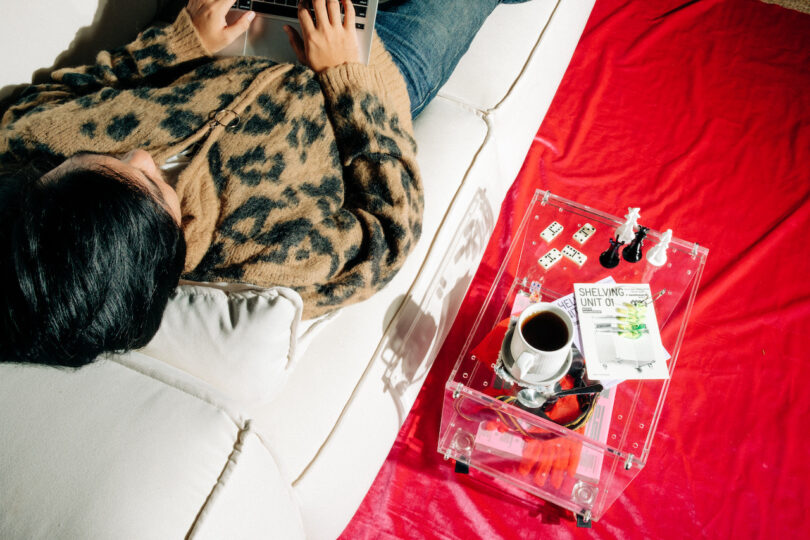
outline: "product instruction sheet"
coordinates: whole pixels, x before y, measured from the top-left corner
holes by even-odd
[[[639,284],[575,283],[574,291],[583,351],[589,379],[669,379],[666,361],[669,357],[662,343],[649,284]]]

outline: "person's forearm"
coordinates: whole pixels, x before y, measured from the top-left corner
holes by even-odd
[[[310,286],[297,288],[305,302],[305,316],[312,317],[329,310],[365,299],[389,282],[400,268],[420,237],[424,202],[421,178],[416,160],[416,145],[412,136],[410,118],[403,121],[382,93],[382,82],[375,68],[357,64],[348,64],[331,69],[319,75],[343,168],[343,206],[341,210],[347,216],[351,216],[352,226],[343,231],[341,237],[350,240],[353,257],[343,257],[339,270]]]

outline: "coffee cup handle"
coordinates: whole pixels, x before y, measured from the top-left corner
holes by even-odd
[[[537,357],[529,351],[523,351],[519,356],[515,362],[515,364],[518,368],[521,378],[525,378],[528,372],[532,362]]]

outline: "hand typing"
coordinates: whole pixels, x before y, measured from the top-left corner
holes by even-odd
[[[292,27],[284,26],[285,30],[300,62],[318,72],[346,63],[359,62],[360,56],[355,27],[355,10],[350,0],[343,0],[345,17],[341,17],[339,0],[312,0],[315,17],[314,22],[305,2],[299,4],[298,16],[303,36],[298,34]]]
[[[240,35],[246,31],[255,16],[255,12],[246,12],[230,24],[225,19],[234,0],[189,0],[186,8],[205,48],[212,54],[219,52],[232,42]]]

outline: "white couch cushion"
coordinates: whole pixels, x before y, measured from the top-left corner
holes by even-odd
[[[221,396],[182,373],[137,352],[104,359],[75,371],[32,365],[0,364],[0,539],[9,540],[64,538],[98,539],[119,538],[157,539],[174,538],[269,538],[277,532],[284,538],[303,538],[303,524],[288,480],[283,478],[272,455],[263,447],[247,421],[220,401]],[[148,375],[158,368],[171,385]]]
[[[0,365],[0,534],[0,538],[182,538],[187,533],[221,473],[239,433],[239,426],[227,414],[207,403],[114,362],[102,360],[76,371],[28,365]]]
[[[280,287],[266,289],[244,285],[186,284],[181,285],[169,302],[158,333],[148,345],[142,349],[142,353],[193,375],[217,389],[230,399],[248,407],[271,401],[285,384],[295,360],[297,334],[303,306],[300,296],[291,289]]]

